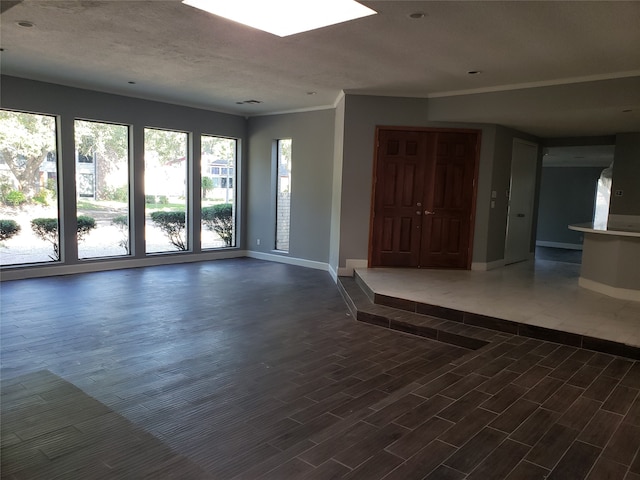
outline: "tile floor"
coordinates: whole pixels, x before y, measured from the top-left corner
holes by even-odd
[[[504,333],[492,333],[491,343],[475,351],[354,321],[336,287],[326,272],[248,259],[145,268],[2,283],[0,329],[2,392],[2,479],[65,479],[176,478],[176,466],[184,468],[184,478],[304,480],[314,479],[427,480],[640,480],[640,362]]]
[[[358,274],[375,293],[456,309],[613,341],[640,347],[640,302],[619,300],[578,287],[580,265],[542,260],[524,262],[485,272],[449,270],[405,269],[378,268],[357,270]]]
[[[95,480],[118,478],[144,478],[194,480],[207,478],[207,473],[185,457],[176,453],[157,438],[127,420],[65,380],[46,370],[41,370],[2,381],[2,478],[59,478],[63,479],[80,478]]]

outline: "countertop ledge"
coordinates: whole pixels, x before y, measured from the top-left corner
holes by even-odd
[[[571,230],[590,233],[619,236],[635,237],[640,238],[640,231],[632,227],[626,228],[621,226],[609,227],[600,227],[596,228],[593,223],[582,223],[570,225],[567,227]]]

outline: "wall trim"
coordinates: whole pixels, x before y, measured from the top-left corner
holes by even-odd
[[[334,282],[338,283],[338,274],[336,270],[330,265],[328,265],[328,271],[332,278]]]
[[[498,92],[516,90],[545,87],[581,83],[593,82],[607,80],[613,80],[621,78],[635,77],[640,74],[640,70],[627,71],[566,78],[544,81],[527,82],[515,84],[510,84],[472,89],[452,91],[439,92],[428,94],[425,98],[435,98]]]
[[[122,269],[190,263],[213,260],[246,257],[246,251],[234,249],[194,254],[185,253],[177,254],[162,254],[154,255],[143,258],[121,258],[112,260],[96,261],[88,261],[70,265],[59,265],[44,264],[41,266],[21,266],[9,269],[5,268],[0,271],[0,280],[5,281],[47,277],[65,275],[106,271]]]
[[[486,271],[504,267],[505,265],[505,259],[500,259],[495,261],[489,262],[472,262],[471,269],[473,271]]]
[[[536,246],[567,249],[578,250],[583,250],[583,245],[581,244],[566,243],[546,241],[536,241]]]
[[[282,263],[322,270],[331,273],[331,268],[328,263],[309,260],[301,258],[285,256],[286,255],[273,254],[262,252],[247,250],[249,251],[245,251],[245,256],[257,259]]]
[[[275,115],[280,115],[311,112],[323,110],[327,110],[336,109],[338,104],[345,96],[344,90],[341,90],[334,101],[332,105],[324,105],[309,107],[305,107],[297,109],[259,113],[249,115],[245,116],[246,119],[254,117],[268,116]]]
[[[585,278],[580,275],[578,282],[579,286],[608,296],[620,299],[640,302],[640,290],[627,289],[623,288],[615,287]]]
[[[338,267],[338,276],[353,277],[355,269],[362,268],[368,268],[368,260],[364,259],[347,259],[345,263],[346,267]]]
[[[338,101],[334,102],[334,104],[328,105],[322,105],[311,107],[307,107],[296,109],[289,110],[268,112],[252,114],[245,118],[259,117],[290,114],[303,113],[335,109],[339,99],[338,97]]]

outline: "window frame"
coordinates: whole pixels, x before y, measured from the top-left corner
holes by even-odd
[[[274,171],[275,177],[275,189],[274,200],[275,204],[274,208],[275,212],[274,227],[275,231],[274,240],[274,251],[285,254],[290,252],[291,211],[292,179],[292,163],[293,139],[288,137],[275,140],[275,167]],[[282,188],[281,181],[283,177],[281,174],[283,151],[283,142],[289,142],[289,158],[287,171],[288,185],[287,183],[288,201],[286,219],[286,239],[280,238],[281,216],[281,200]],[[286,243],[286,249],[281,247]]]
[[[64,208],[62,199],[63,195],[63,187],[62,182],[63,170],[61,154],[62,145],[61,127],[62,123],[60,114],[38,112],[19,109],[0,107],[0,112],[8,112],[16,114],[32,115],[43,117],[50,117],[54,121],[53,130],[53,149],[48,151],[45,158],[41,162],[38,168],[39,171],[46,165],[54,164],[55,168],[52,173],[48,168],[40,172],[47,175],[44,178],[45,182],[53,181],[55,188],[55,206],[57,225],[57,229],[56,233],[57,239],[54,249],[54,255],[57,255],[57,259],[48,254],[49,260],[38,260],[19,263],[4,264],[0,264],[0,269],[3,270],[11,268],[20,268],[32,266],[38,266],[59,265],[65,263],[65,259],[66,255],[63,234],[65,230],[65,225]],[[1,163],[6,166],[6,161]]]
[[[207,171],[215,188],[232,190],[232,195],[230,199],[225,199],[225,203],[232,203],[232,238],[231,245],[209,247],[203,244],[203,238],[204,226],[202,222],[202,191],[200,201],[200,247],[202,252],[209,252],[229,248],[238,248],[238,216],[237,212],[238,206],[238,193],[236,173],[238,170],[238,166],[240,149],[240,139],[235,137],[205,133],[200,133],[200,140],[201,150],[200,154],[201,164],[200,172]],[[232,141],[233,143],[233,163],[231,167],[227,162],[227,166],[218,165],[204,164],[204,153],[202,150],[203,138],[209,138]],[[227,169],[228,174],[223,176],[222,172],[223,168]],[[223,185],[228,178],[230,181],[230,186]]]

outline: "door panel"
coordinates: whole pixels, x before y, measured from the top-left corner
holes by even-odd
[[[372,264],[379,266],[417,266],[419,258],[420,232],[422,213],[423,181],[425,168],[424,159],[426,151],[426,139],[417,132],[381,131],[379,135],[379,145],[375,176],[376,192],[383,192],[375,195],[372,240]]]
[[[477,134],[463,133],[438,133],[438,143],[437,156],[433,166],[434,174],[433,197],[428,199],[421,245],[420,266],[427,267],[456,268],[468,268],[470,256],[470,241],[473,200],[473,184],[475,173]]]
[[[529,259],[532,231],[533,209],[537,163],[537,145],[515,139],[513,143],[509,205],[507,223],[507,230],[505,244],[505,264],[511,264]]]
[[[395,200],[396,185],[395,181],[389,181],[384,183],[384,195],[383,199],[384,205],[392,205]],[[388,162],[384,167],[384,177],[390,179],[395,179],[397,176],[397,164]]]
[[[478,134],[428,131],[379,130],[374,186],[370,266],[383,266],[468,268],[470,256],[472,210],[474,197],[474,184]]]

